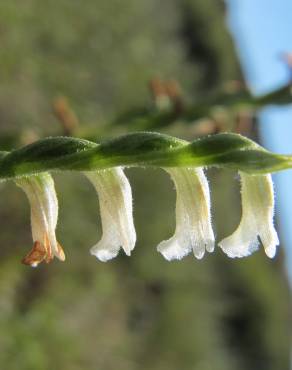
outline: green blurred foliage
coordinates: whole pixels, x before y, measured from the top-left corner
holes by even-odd
[[[175,195],[172,184],[166,174],[158,170],[131,169],[126,172],[133,186],[135,222],[139,241],[131,259],[122,255],[105,265],[89,255],[88,250],[101,236],[98,203],[94,190],[80,174],[59,174],[55,175],[60,207],[58,236],[67,256],[66,264],[57,262],[31,270],[17,262],[30,249],[29,209],[24,194],[11,184],[1,184],[0,211],[1,224],[0,335],[0,368],[11,370],[100,369],[104,370],[167,369],[199,370],[258,369],[288,369],[290,341],[289,291],[283,269],[283,247],[274,261],[267,260],[262,250],[247,259],[231,261],[218,250],[199,262],[190,256],[180,262],[166,263],[154,247],[173,233]],[[62,134],[61,127],[52,113],[52,100],[61,94],[67,96],[81,121],[99,135],[101,126],[107,136],[114,136],[121,129],[107,125],[121,111],[137,106],[151,104],[147,84],[152,77],[174,78],[184,87],[186,98],[192,101],[223,84],[226,80],[240,77],[240,72],[230,37],[225,27],[222,3],[216,0],[153,1],[81,0],[11,0],[0,2],[0,133],[4,147],[29,141],[35,137]],[[238,185],[233,172],[208,171],[212,191],[214,223],[218,240],[232,231],[240,218],[240,202]],[[182,137],[194,139],[193,133],[181,127],[175,131]]]

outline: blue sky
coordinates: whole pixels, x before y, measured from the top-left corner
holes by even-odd
[[[283,52],[292,51],[292,0],[226,0],[228,7],[228,23],[233,35],[247,83],[254,94],[262,94],[287,83],[291,77],[288,69],[281,59]],[[292,153],[292,106],[285,107],[269,107],[259,113],[260,123],[260,133],[263,145],[267,148],[278,153]],[[292,170],[274,174],[277,207],[276,211],[281,239],[286,248],[287,269],[292,283]]]

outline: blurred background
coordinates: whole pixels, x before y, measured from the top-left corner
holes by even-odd
[[[112,262],[102,263],[89,255],[89,249],[101,236],[97,195],[87,180],[77,173],[55,174],[60,209],[58,237],[66,252],[66,263],[55,262],[32,269],[20,264],[20,260],[32,246],[29,216],[29,206],[24,194],[12,183],[1,183],[0,210],[1,229],[0,236],[0,368],[11,370],[126,370],[147,369],[218,370],[245,369],[286,370],[290,369],[291,323],[290,289],[287,271],[290,242],[289,232],[290,206],[287,185],[292,178],[279,181],[280,206],[277,210],[278,228],[282,242],[275,260],[267,259],[262,249],[248,258],[232,261],[218,249],[199,262],[192,255],[179,262],[168,263],[156,251],[156,244],[172,235],[175,224],[175,193],[169,177],[162,170],[128,169],[127,173],[133,188],[135,221],[138,242],[131,258],[120,255]],[[283,140],[288,144],[284,150],[292,152],[290,129],[274,124],[279,117],[289,122],[291,59],[288,32],[291,22],[288,1],[256,1],[220,0],[86,0],[25,0],[0,1],[0,150],[10,150],[47,136],[70,135],[97,141],[133,131],[146,130],[158,131],[191,140],[204,135],[226,131],[241,133],[280,153]],[[207,170],[211,190],[214,231],[218,240],[231,233],[239,223],[241,211],[238,178],[235,172],[224,170]]]

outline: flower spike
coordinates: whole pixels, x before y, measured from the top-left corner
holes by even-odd
[[[196,258],[202,258],[206,250],[212,252],[214,248],[214,237],[211,224],[209,187],[202,169],[212,167],[228,168],[239,171],[242,181],[242,219],[236,231],[230,236],[221,241],[220,246],[230,257],[241,257],[249,255],[258,248],[258,239],[262,240],[267,256],[274,257],[279,240],[273,224],[274,198],[270,173],[292,168],[292,155],[280,155],[268,151],[253,141],[241,135],[230,133],[222,133],[199,138],[191,142],[163,134],[152,132],[137,132],[124,135],[97,143],[78,138],[68,137],[54,137],[42,139],[18,149],[7,151],[0,151],[0,181],[13,180],[26,192],[31,206],[31,220],[34,245],[32,251],[24,258],[23,262],[35,267],[42,261],[50,262],[54,256],[64,261],[64,252],[56,240],[55,232],[58,213],[58,206],[53,181],[47,171],[82,171],[91,181],[99,194],[103,234],[99,243],[90,250],[102,261],[106,261],[116,256],[122,247],[128,256],[134,247],[136,239],[132,213],[132,197],[130,185],[121,167],[145,167],[164,168],[171,176],[177,189],[176,212],[176,231],[172,238],[160,243],[157,248],[167,260],[180,259],[193,250]]]
[[[55,231],[58,217],[58,203],[53,179],[49,173],[39,173],[41,174],[24,177],[15,180],[16,184],[26,193],[30,204],[31,212],[31,219],[32,235],[34,243],[31,252],[21,261],[25,264],[35,267],[40,263],[44,261],[47,263],[51,262],[55,255],[61,261],[65,261],[65,255],[62,248],[56,239]]]
[[[129,257],[136,243],[136,234],[134,226],[132,211],[132,194],[129,182],[122,169],[118,167],[112,169],[88,172],[84,172],[92,183],[98,193],[100,205],[101,218],[103,234],[101,240],[94,246],[90,250],[91,254],[96,256],[100,260],[104,262],[116,257],[121,247]]]
[[[210,198],[208,182],[204,174],[203,169],[199,168],[164,168],[171,176],[176,188],[177,193],[176,206],[176,227],[175,234],[169,240],[163,241],[158,245],[157,249],[167,260],[180,259],[189,254],[192,250],[196,258],[201,259],[204,255],[206,250],[213,253],[214,247],[214,236],[211,224],[210,205]]]
[[[226,254],[230,257],[243,257],[251,254],[258,249],[259,242],[257,237],[259,237],[264,247],[266,255],[271,258],[275,257],[276,247],[279,243],[278,236],[273,224],[274,206],[274,196],[272,179],[270,174],[266,175],[249,175],[243,172],[239,172],[241,179],[242,213],[241,221],[238,227],[232,235],[222,240],[219,245]]]

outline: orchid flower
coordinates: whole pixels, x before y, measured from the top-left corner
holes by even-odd
[[[219,244],[223,251],[231,257],[241,257],[249,255],[257,249],[260,239],[267,255],[272,258],[275,254],[279,240],[273,224],[274,204],[273,186],[270,173],[292,168],[292,155],[283,155],[272,153],[251,140],[238,134],[224,133],[203,137],[190,142],[159,133],[151,132],[138,132],[124,135],[97,143],[78,138],[68,137],[57,137],[45,138],[11,151],[0,151],[0,181],[13,180],[26,192],[31,208],[31,222],[34,245],[32,251],[22,260],[26,265],[37,266],[41,261],[50,262],[55,256],[61,260],[65,259],[64,253],[57,241],[55,233],[58,215],[58,205],[53,180],[50,174],[44,171],[82,171],[90,180],[98,193],[101,213],[102,233],[101,240],[91,249],[91,253],[103,262],[117,256],[121,247],[129,257],[135,245],[136,235],[133,220],[131,188],[121,166],[163,168],[169,173],[175,185],[177,193],[176,204],[176,227],[174,235],[168,240],[163,241],[156,247],[167,260],[181,259],[192,251],[197,259],[201,259],[207,251],[211,253],[214,249],[214,236],[211,223],[210,198],[208,183],[203,171],[203,167],[220,167],[240,170],[242,186],[242,219],[236,231],[230,236],[222,240]]]
[[[168,240],[163,241],[158,245],[157,249],[167,260],[180,259],[189,254],[192,250],[196,258],[201,259],[204,255],[206,250],[213,253],[214,247],[214,236],[211,224],[210,205],[210,196],[208,183],[202,168],[167,168],[166,171],[170,174],[175,185],[177,194],[176,205],[176,227],[175,234]]]
[[[92,183],[98,193],[99,199],[103,234],[101,240],[94,246],[90,250],[91,254],[96,256],[100,260],[104,262],[117,256],[121,246],[128,257],[136,244],[136,234],[133,221],[132,208],[132,194],[129,182],[121,168],[117,167],[111,169],[87,172],[85,174]]]
[[[18,186],[22,188],[26,194],[30,204],[31,212],[31,221],[32,235],[34,243],[31,252],[21,261],[25,264],[35,267],[43,261],[49,263],[56,256],[59,260],[64,261],[65,259],[65,255],[62,248],[56,239],[55,231],[58,217],[58,203],[53,179],[49,173],[39,173],[41,174],[18,178],[15,182]]]
[[[273,258],[276,252],[276,247],[279,243],[278,236],[273,224],[274,206],[274,196],[272,179],[270,174],[266,175],[251,175],[240,172],[241,179],[242,213],[241,221],[238,227],[232,235],[222,240],[219,245],[226,254],[230,257],[243,257],[249,255],[258,249],[259,242],[257,238],[260,238],[268,257]]]

